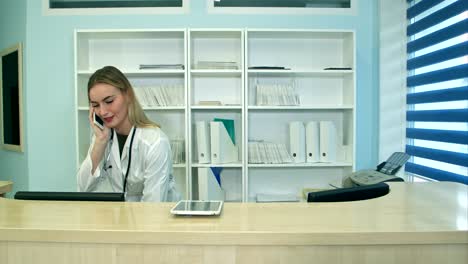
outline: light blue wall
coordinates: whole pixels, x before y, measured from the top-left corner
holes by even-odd
[[[30,190],[55,190],[72,191],[76,189],[75,176],[75,134],[73,33],[75,29],[106,28],[175,28],[200,27],[241,28],[245,27],[258,28],[302,28],[325,29],[352,29],[356,31],[357,56],[357,133],[356,137],[357,159],[357,169],[374,167],[377,162],[378,145],[378,82],[375,74],[378,73],[377,54],[378,46],[377,4],[375,0],[358,0],[358,16],[278,15],[211,15],[206,13],[206,0],[192,0],[190,14],[184,15],[115,15],[93,16],[43,16],[42,11],[42,1],[27,0],[27,46],[26,51],[27,77],[27,116],[28,162],[18,162],[12,166],[27,164]],[[2,157],[1,165],[3,170],[4,162]]]
[[[27,47],[26,20],[27,5],[26,0],[17,0],[15,1],[0,1],[0,50],[10,47],[19,42],[23,43],[23,57],[28,56],[24,49]],[[0,150],[0,180],[14,180],[13,192],[10,193],[9,196],[18,190],[23,190],[29,188],[28,179],[28,152],[29,148],[27,144],[27,136],[25,135],[24,153]],[[26,113],[28,108],[25,99],[28,95],[26,79],[27,73],[26,65],[23,59],[23,112],[24,118],[23,127],[26,131],[28,127],[27,121],[28,117]]]

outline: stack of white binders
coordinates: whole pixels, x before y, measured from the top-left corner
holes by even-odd
[[[290,138],[290,150],[294,163],[302,163],[309,162],[307,163],[320,162],[335,162],[337,159],[337,133],[335,125],[332,121],[310,121],[304,127],[304,123],[300,122],[292,122],[289,124]]]
[[[193,67],[196,69],[230,69],[235,70],[239,69],[238,65],[236,62],[228,61],[198,61]]]
[[[208,124],[206,121],[197,121],[195,125],[196,131],[198,163],[210,163],[214,164],[231,163],[238,161],[238,149],[235,143],[234,126],[234,121],[226,119],[216,119],[220,121],[213,121]]]

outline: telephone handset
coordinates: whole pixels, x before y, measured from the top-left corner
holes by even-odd
[[[352,173],[350,176],[343,180],[343,187],[350,187],[357,186],[370,185],[382,182],[401,181],[405,181],[401,178],[394,175],[399,171],[399,170],[406,162],[410,157],[408,154],[401,152],[395,152],[384,162],[378,165],[376,170],[362,170]]]
[[[93,120],[94,124],[100,128],[102,130],[104,130],[104,121],[95,113],[93,113]]]

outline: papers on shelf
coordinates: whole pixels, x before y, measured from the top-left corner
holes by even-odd
[[[249,159],[248,162],[252,164],[272,164],[291,163],[292,161],[291,155],[288,152],[284,144],[280,144],[276,143],[261,141],[250,141],[248,144]]]
[[[239,69],[239,68],[236,62],[222,61],[198,61],[194,66],[195,69],[231,69],[235,70]]]
[[[283,66],[251,66],[247,68],[250,70],[290,70],[290,68],[287,68]]]
[[[159,86],[134,87],[135,94],[138,100],[143,107],[171,106],[184,106],[184,87],[180,85],[163,85]]]
[[[185,155],[184,140],[182,139],[172,139],[171,141],[170,139],[170,143],[172,154],[172,158],[173,164],[178,164],[185,163],[185,158],[184,160]]]
[[[274,194],[258,193],[256,199],[257,202],[298,202],[299,200],[299,198],[294,194]]]
[[[324,68],[324,70],[352,70],[352,68],[350,67],[326,67],[328,68]]]
[[[292,85],[288,85],[272,84],[274,85],[266,84],[257,84],[256,87],[256,105],[261,106],[296,106],[300,105],[300,96],[296,93],[295,89]]]
[[[170,70],[182,70],[186,67],[182,64],[140,64],[139,67],[140,70],[145,69],[153,69]]]
[[[198,105],[203,106],[221,106],[222,104],[222,102],[220,101],[200,101],[199,100]]]

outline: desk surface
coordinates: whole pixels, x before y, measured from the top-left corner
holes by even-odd
[[[175,217],[169,212],[174,203],[88,202],[35,201],[0,199],[0,241],[90,242],[95,243],[183,244],[192,245],[206,244],[219,245],[333,245],[392,244],[468,244],[468,186],[456,183],[442,182],[438,183],[390,183],[390,193],[383,197],[365,201],[334,203],[226,203],[220,217]]]

